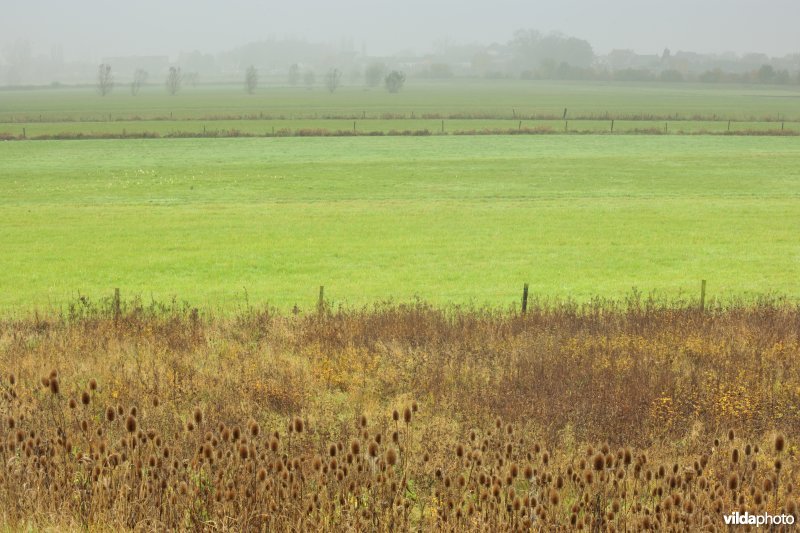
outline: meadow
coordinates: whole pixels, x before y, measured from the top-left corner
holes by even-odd
[[[797,88],[498,81],[411,84],[399,95],[344,86],[339,92],[269,87],[249,96],[239,87],[189,86],[174,98],[152,85],[133,98],[121,88],[103,99],[87,87],[0,91],[0,177],[0,529],[78,531],[728,531],[724,517],[734,512],[799,517],[800,355],[800,149]],[[375,136],[322,136],[353,126]],[[561,133],[563,108],[568,106],[570,135]],[[519,303],[524,282],[531,292],[525,312]],[[706,299],[700,306],[700,280],[708,280]]]
[[[796,87],[710,86],[706,85],[639,83],[590,83],[505,80],[436,81],[414,81],[398,94],[389,94],[381,88],[344,86],[331,95],[322,87],[315,88],[268,86],[248,95],[237,85],[203,85],[185,88],[177,95],[169,96],[159,84],[147,86],[134,98],[122,83],[107,97],[99,97],[92,88],[41,88],[37,90],[8,90],[0,92],[0,137],[132,136],[136,135],[183,136],[288,135],[302,130],[366,134],[373,133],[426,132],[431,134],[491,131],[532,130],[607,133],[613,133],[653,132],[658,133],[800,132],[800,96]]]
[[[352,118],[378,118],[384,114],[421,118],[426,114],[444,118],[460,116],[464,118],[499,117],[511,119],[526,116],[562,118],[564,109],[568,108],[568,118],[647,118],[689,119],[695,117],[740,120],[800,120],[800,95],[797,86],[770,86],[643,83],[565,82],[512,80],[471,80],[425,81],[416,80],[408,82],[401,92],[389,95],[382,87],[341,86],[333,95],[319,85],[309,90],[303,87],[267,86],[250,95],[238,84],[185,86],[175,97],[167,94],[162,84],[156,83],[144,87],[136,97],[132,96],[122,82],[107,97],[100,97],[91,86],[78,88],[41,88],[33,90],[0,90],[0,122],[68,121],[91,120],[126,120],[168,119],[183,120],[232,117],[256,118],[265,116],[286,119],[339,117]]]
[[[56,310],[81,295],[97,299],[120,287],[124,296],[165,301],[175,297],[203,307],[231,309],[248,301],[287,309],[314,306],[320,284],[333,304],[357,305],[390,299],[408,301],[417,297],[432,303],[505,306],[518,301],[522,283],[529,282],[533,294],[557,298],[621,297],[634,288],[671,295],[697,295],[700,279],[709,279],[709,296],[724,298],[770,293],[798,296],[797,236],[800,226],[797,181],[800,164],[800,144],[793,138],[719,137],[489,136],[485,137],[258,139],[203,139],[9,142],[0,144],[5,190],[0,202],[0,267],[3,274],[0,307],[8,310]]]

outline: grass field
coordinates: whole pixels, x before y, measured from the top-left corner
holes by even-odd
[[[729,512],[799,515],[800,359],[800,137],[754,135],[535,135],[98,139],[0,142],[0,530],[353,531],[722,531]],[[198,87],[171,98],[154,86],[135,99],[120,90],[103,99],[86,89],[0,91],[0,132],[28,135],[202,132],[202,127],[266,134],[269,128],[350,129],[353,119],[364,132],[445,127],[447,132],[515,127],[514,113],[560,117],[565,106],[583,127],[605,132],[613,115],[619,132],[657,127],[669,116],[670,133],[727,129],[727,118],[750,130],[774,129],[800,117],[796,88],[564,84],[507,81],[412,85],[399,95],[346,88],[336,94],[270,87],[249,98],[238,88]],[[534,296],[525,314],[516,309],[525,282]],[[708,281],[707,308],[697,306],[701,278]],[[539,118],[525,127],[563,124]],[[328,304],[315,309],[321,284]]]
[[[134,98],[123,87],[103,98],[90,87],[0,92],[0,137],[10,138],[136,136],[142,134],[185,137],[203,134],[213,136],[253,135],[257,136],[292,135],[299,131],[379,133],[420,132],[451,134],[528,129],[559,132],[604,133],[683,133],[800,132],[800,88],[794,86],[768,87],[671,84],[568,83],[510,80],[480,81],[472,80],[464,82],[414,82],[400,94],[388,94],[385,90],[343,87],[333,95],[322,89],[268,87],[250,96],[236,86],[192,86],[175,96],[168,96],[161,86],[150,86]],[[562,121],[566,108],[568,121]]]
[[[169,96],[161,84],[145,87],[138,96],[132,97],[125,86],[119,86],[109,96],[101,97],[91,87],[19,91],[13,90],[0,91],[0,123],[65,120],[99,120],[154,119],[186,119],[265,116],[288,119],[318,119],[327,117],[378,118],[385,114],[419,118],[431,114],[445,118],[452,115],[485,116],[508,118],[535,116],[561,118],[566,107],[570,118],[645,118],[651,116],[685,120],[697,116],[722,120],[800,120],[800,87],[793,85],[775,87],[695,84],[560,82],[510,80],[422,82],[412,79],[399,94],[390,94],[381,88],[343,87],[331,95],[321,86],[310,90],[300,87],[267,87],[250,96],[239,86],[209,86],[187,87],[175,96]]]
[[[416,296],[437,303],[508,305],[518,300],[522,283],[528,281],[534,294],[562,298],[621,297],[632,288],[695,297],[700,279],[709,279],[709,296],[729,297],[771,292],[800,296],[800,143],[793,138],[635,137],[588,136],[528,137],[483,137],[74,141],[1,143],[3,194],[0,200],[1,309],[55,308],[81,294],[101,298],[119,286],[125,295],[165,300],[173,296],[207,307],[231,308],[249,302],[268,302],[281,308],[313,306],[319,284],[332,302],[356,305],[389,298],[407,300]]]

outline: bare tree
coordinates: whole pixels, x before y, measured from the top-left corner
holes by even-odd
[[[341,83],[341,79],[342,75],[338,69],[335,68],[328,71],[325,78],[325,83],[326,87],[331,94],[334,93]]]
[[[131,84],[131,94],[135,96],[138,94],[142,86],[146,81],[148,77],[148,73],[142,69],[137,69],[134,73],[133,80]]]
[[[396,93],[400,91],[404,84],[406,78],[404,73],[399,71],[394,70],[390,74],[386,76],[385,81],[385,85],[387,90],[391,93]]]
[[[259,79],[258,78],[258,72],[256,68],[251,64],[246,70],[245,79],[245,88],[248,94],[253,94],[257,88]]]
[[[316,74],[311,70],[309,70],[304,73],[303,79],[307,89],[312,89],[316,82]]]
[[[175,95],[180,91],[182,83],[182,76],[180,67],[169,67],[169,70],[166,81],[166,86],[167,90],[171,95]]]
[[[113,88],[114,84],[111,66],[108,64],[100,64],[98,68],[97,79],[97,89],[101,96],[105,96],[110,93]]]

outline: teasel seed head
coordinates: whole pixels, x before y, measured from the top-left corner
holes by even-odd
[[[798,509],[797,502],[792,498],[788,498],[785,507],[785,513],[796,517],[798,513]]]
[[[389,466],[393,466],[396,464],[397,460],[397,454],[394,448],[389,448],[386,452],[386,462]]]

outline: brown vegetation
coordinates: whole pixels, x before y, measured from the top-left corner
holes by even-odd
[[[204,530],[392,530],[396,529],[637,531],[642,529],[723,530],[722,515],[734,510],[797,514],[799,399],[800,308],[774,300],[702,311],[693,306],[631,298],[624,304],[608,303],[532,305],[527,313],[435,308],[422,304],[282,315],[248,308],[231,317],[201,316],[197,309],[81,301],[62,316],[0,321],[0,521],[13,527],[32,526]]]

